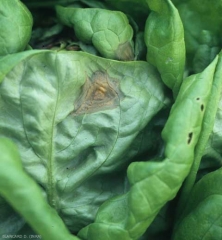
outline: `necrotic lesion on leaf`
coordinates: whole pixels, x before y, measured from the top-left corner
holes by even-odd
[[[86,81],[82,88],[82,90],[80,96],[74,104],[75,106],[74,115],[79,115],[87,113],[91,113],[103,110],[112,109],[119,106],[119,103],[121,99],[123,99],[124,94],[122,92],[119,87],[119,85],[118,81],[108,76],[108,74],[104,72],[100,71],[96,71],[91,77],[87,77]]]
[[[125,61],[130,61],[134,60],[134,53],[132,45],[130,42],[126,42],[124,43],[119,45],[117,51],[116,50],[117,59]]]
[[[204,111],[204,104],[201,104],[201,111]]]
[[[204,110],[204,104],[201,104],[200,108],[203,113]],[[200,98],[198,97],[195,99],[198,101],[200,101]]]
[[[188,139],[187,143],[190,144],[192,140],[193,134],[191,131],[188,135]]]

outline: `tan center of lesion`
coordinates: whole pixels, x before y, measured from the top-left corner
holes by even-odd
[[[102,85],[99,86],[98,85],[95,91],[94,98],[96,100],[101,100],[105,98],[106,96],[107,89],[106,86]]]

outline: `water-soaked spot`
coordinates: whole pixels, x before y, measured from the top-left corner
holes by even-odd
[[[204,104],[201,104],[201,111],[204,111]]]
[[[188,139],[187,143],[190,144],[192,140],[193,134],[191,131],[188,135]]]
[[[198,101],[201,99],[199,97],[195,99]]]
[[[82,92],[81,92],[80,96],[75,103],[75,106],[74,115],[78,115],[87,113],[91,113],[99,111],[108,109],[112,109],[118,107],[119,105],[120,100],[123,99],[124,95],[119,88],[119,86],[118,81],[109,77],[107,73],[99,71],[97,71],[89,78],[88,76],[85,83],[82,88]]]

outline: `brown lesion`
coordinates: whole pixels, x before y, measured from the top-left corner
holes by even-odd
[[[126,42],[124,43],[119,45],[117,51],[116,50],[116,55],[118,60],[127,61],[133,61],[134,59],[134,51],[131,43],[130,42]]]
[[[110,78],[107,73],[100,71],[96,71],[92,76],[91,78],[87,77],[85,84],[83,85],[82,90],[80,96],[77,100],[74,105],[75,105],[74,115],[78,115],[87,113],[91,113],[99,111],[108,109],[112,109],[119,106],[119,101],[123,98],[123,94],[119,88],[118,82],[114,79]]]

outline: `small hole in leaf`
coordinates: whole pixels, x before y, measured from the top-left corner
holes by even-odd
[[[195,99],[198,101],[201,99],[199,97]]]
[[[204,109],[204,105],[202,103],[201,105],[201,111],[205,110]]]
[[[188,139],[187,143],[190,144],[193,136],[193,133],[191,131],[188,135]]]

